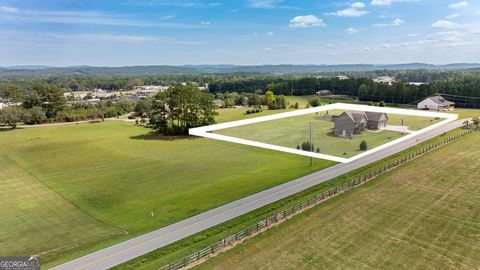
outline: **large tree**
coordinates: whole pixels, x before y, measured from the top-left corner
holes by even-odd
[[[23,108],[19,106],[9,106],[0,110],[0,123],[3,123],[10,126],[13,130],[14,129],[16,128],[18,123],[24,120],[25,112]]]
[[[191,86],[176,86],[156,95],[153,102],[150,123],[156,129],[162,134],[177,135],[188,134],[188,129],[201,126],[208,125],[215,123],[214,116],[218,114],[214,110],[213,95],[199,91],[197,87]]]
[[[0,93],[0,97],[10,103],[22,103],[24,100],[26,95],[25,90],[21,88],[16,85],[10,84],[11,85],[7,85],[5,89]]]
[[[50,84],[36,84],[31,88],[37,94],[39,99],[41,102],[40,106],[42,106],[45,110],[47,118],[54,118],[58,112],[62,110],[66,102],[63,93],[65,92],[57,86]]]

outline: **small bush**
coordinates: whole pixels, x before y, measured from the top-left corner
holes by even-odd
[[[364,151],[367,150],[368,146],[366,141],[365,140],[362,140],[361,144],[360,142],[360,150]]]

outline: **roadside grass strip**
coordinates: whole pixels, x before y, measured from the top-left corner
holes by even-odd
[[[382,166],[369,171],[363,175],[341,185],[332,188],[321,193],[315,195],[304,201],[275,213],[275,214],[258,221],[253,225],[226,237],[177,261],[173,262],[158,269],[159,270],[168,270],[189,269],[208,260],[209,258],[214,257],[240,244],[247,239],[251,238],[281,223],[302,212],[352,189],[356,187],[364,184],[406,163],[424,155],[444,145],[462,138],[476,130],[468,129],[458,134],[449,136],[439,141],[427,145]]]

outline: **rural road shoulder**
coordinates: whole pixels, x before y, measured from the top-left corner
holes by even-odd
[[[299,192],[341,175],[357,169],[386,157],[402,151],[408,148],[449,131],[462,125],[463,120],[458,120],[422,134],[416,138],[412,138],[349,163],[341,163],[317,172],[240,199],[181,221],[171,225],[131,239],[98,251],[76,259],[53,268],[57,270],[92,270],[107,269],[157,249],[214,226]]]

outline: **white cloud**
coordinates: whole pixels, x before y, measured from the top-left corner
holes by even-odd
[[[137,43],[142,43],[160,41],[162,39],[156,36],[144,35],[126,35],[118,34],[120,35],[105,33],[98,33],[76,34],[66,34],[46,33],[41,34],[47,38],[66,41],[83,41],[114,42]]]
[[[272,32],[267,32],[268,37],[269,36],[273,36],[275,34]]]
[[[368,11],[356,9],[354,8],[346,8],[348,9],[339,10],[335,12],[327,13],[327,15],[330,15],[344,17],[357,17],[365,15],[369,13]]]
[[[458,31],[444,31],[442,32],[438,32],[430,34],[427,37],[433,40],[440,41],[452,41],[457,42],[462,41],[462,37],[463,38],[468,34]]]
[[[444,18],[449,19],[454,19],[459,17],[461,15],[458,13],[455,13],[448,15]]]
[[[365,6],[366,5],[362,2],[355,2],[351,4],[351,7],[354,8],[364,8]]]
[[[376,6],[384,6],[391,5],[393,1],[391,0],[372,0],[370,4]]]
[[[404,21],[404,20],[397,18],[395,19],[394,19],[392,24],[393,26],[397,26],[401,25]]]
[[[454,9],[462,9],[468,7],[468,1],[463,1],[455,3],[449,5],[449,8]]]
[[[446,20],[439,20],[431,25],[432,28],[445,29],[451,29],[458,28],[460,25],[456,23]]]
[[[200,24],[205,25],[210,25],[213,23],[206,21],[201,21]]]
[[[360,30],[357,29],[352,27],[350,27],[346,29],[346,32],[349,34],[354,34],[359,32]]]
[[[55,11],[33,10],[28,10],[2,7],[0,13],[4,13],[9,12],[8,16],[0,16],[0,24],[4,21],[26,23],[43,23],[66,24],[91,25],[127,26],[134,27],[147,27],[170,28],[198,28],[198,25],[181,24],[177,23],[157,22],[140,19],[135,19],[131,17],[118,14],[105,13],[96,11],[79,11],[63,10]]]
[[[388,6],[396,2],[418,2],[423,0],[373,0],[369,3],[374,6]]]
[[[354,2],[348,8],[336,11],[337,12],[332,12],[325,14],[328,15],[344,17],[357,17],[365,15],[369,13],[369,12],[362,9],[363,7],[364,9],[365,5],[363,2]]]
[[[325,27],[326,25],[323,21],[323,20],[313,15],[306,15],[304,16],[297,16],[293,18],[290,22],[289,26],[292,28],[299,28],[318,27]]]
[[[262,50],[267,51],[272,51],[273,49],[269,47],[266,47]]]
[[[400,19],[401,18],[397,18],[393,20],[392,23],[383,23],[373,24],[374,27],[383,27],[394,26],[398,26],[402,24],[403,22],[404,24],[404,20]]]
[[[1,6],[0,9],[0,13],[17,13],[19,10],[15,8],[11,7]]]

